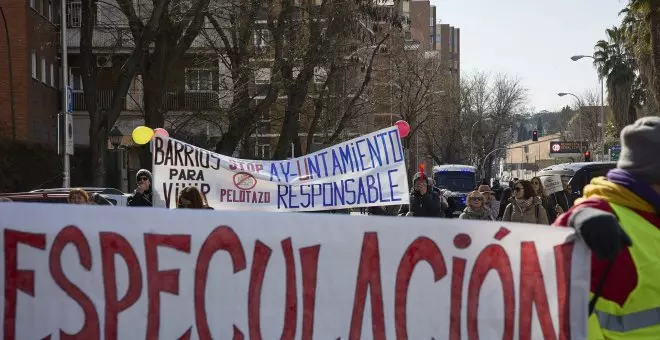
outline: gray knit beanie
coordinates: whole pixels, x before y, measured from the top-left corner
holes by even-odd
[[[621,152],[617,167],[629,172],[634,176],[639,177],[650,184],[660,184],[660,117],[642,117],[634,123],[625,127],[621,132]]]
[[[140,169],[136,174],[136,181],[138,181],[141,176],[145,176],[149,178],[149,181],[152,181],[152,173],[146,169]]]

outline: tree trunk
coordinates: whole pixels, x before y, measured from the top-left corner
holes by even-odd
[[[92,182],[92,186],[99,187],[106,187],[106,154],[107,149],[108,133],[106,128],[97,129],[90,125],[89,133],[90,141],[90,146],[91,168],[93,172]]]
[[[145,126],[152,128],[152,129],[164,127],[165,110],[163,103],[163,93],[165,93],[166,79],[158,79],[155,77],[144,77],[144,104]],[[148,145],[139,149],[139,158],[141,168],[151,170],[152,166],[152,156]]]
[[[650,30],[651,46],[652,54],[651,58],[653,67],[652,68],[653,77],[652,84],[652,92],[656,105],[660,108],[660,5],[655,1],[650,1],[650,13],[648,16],[648,22]]]
[[[300,128],[299,115],[303,104],[307,94],[307,87],[301,89],[296,86],[288,94],[288,98],[281,130],[276,149],[273,155],[273,159],[285,159],[295,138],[298,134]]]

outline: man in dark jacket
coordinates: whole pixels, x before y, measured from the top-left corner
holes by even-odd
[[[402,205],[399,211],[399,216],[432,217],[442,217],[443,213],[441,206],[441,200],[437,191],[435,191],[427,178],[422,178],[422,173],[416,173],[413,178],[413,188],[410,195],[410,205]]]
[[[137,172],[136,177],[137,188],[128,200],[126,205],[133,207],[142,207],[153,206],[152,190],[151,186],[152,176],[151,172],[145,169],[142,169]]]

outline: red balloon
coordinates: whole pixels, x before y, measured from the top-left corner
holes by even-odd
[[[395,123],[395,125],[399,132],[401,138],[405,138],[409,134],[410,130],[410,126],[407,122],[403,120],[400,120]]]
[[[157,128],[155,129],[154,130],[154,135],[156,135],[162,137],[169,137],[169,134],[165,129],[161,128]]]

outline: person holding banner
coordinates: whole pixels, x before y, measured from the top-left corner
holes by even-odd
[[[588,339],[650,340],[660,338],[660,248],[660,159],[658,152],[660,148],[660,117],[644,117],[620,131],[621,151],[616,169],[610,170],[605,177],[594,178],[584,189],[584,194],[569,211],[558,218],[554,225],[574,227],[593,253],[591,272],[591,301],[589,305],[589,322]]]
[[[443,211],[440,196],[433,188],[431,182],[424,174],[423,172],[417,172],[413,177],[413,188],[410,195],[410,201],[409,205],[402,205],[398,214],[400,216],[431,217],[443,217]]]
[[[149,206],[149,207],[153,206],[152,187],[151,189],[152,176],[151,172],[145,169],[140,169],[136,174],[136,182],[138,186],[132,195],[128,198],[127,205],[133,207]]]
[[[530,181],[535,192],[537,196],[541,199],[542,205],[545,209],[547,213],[549,223],[554,222],[557,216],[561,215],[564,211],[560,206],[556,204],[553,207],[549,198],[550,194],[546,192],[542,181],[540,177],[533,177]]]

